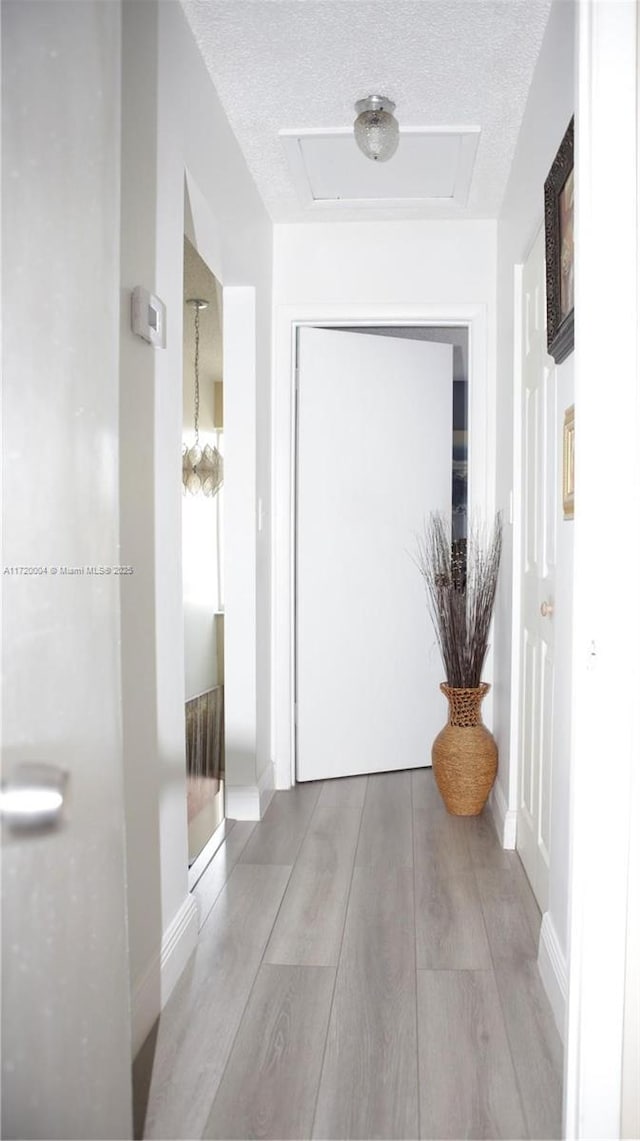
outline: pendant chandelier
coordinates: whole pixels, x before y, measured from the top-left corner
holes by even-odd
[[[189,492],[194,495],[201,493],[208,497],[212,497],[216,494],[223,482],[223,458],[218,449],[207,444],[202,449],[199,440],[199,406],[200,402],[199,379],[200,311],[208,307],[209,301],[197,298],[186,301],[194,308],[195,334],[195,343],[194,426],[195,443],[190,447],[185,443],[182,450],[182,465],[183,493]]]

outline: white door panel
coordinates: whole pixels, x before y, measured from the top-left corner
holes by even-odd
[[[68,772],[65,815],[57,829],[34,831],[2,825],[2,1136],[8,1138],[128,1138],[132,1137],[130,992],[126,918],[120,648],[120,595],[128,580],[90,570],[120,564],[118,482],[120,278],[120,5],[85,2],[81,4],[3,4],[2,9],[4,127],[3,156],[11,175],[2,186],[8,227],[3,228],[4,290],[3,362],[4,480],[2,608],[3,667],[2,688],[3,779],[10,779],[15,767],[36,761]],[[39,568],[39,574],[5,573],[9,567]]]
[[[541,611],[543,603],[553,606],[555,590],[557,473],[555,368],[546,351],[544,237],[542,228],[523,271],[523,405],[523,510],[521,672],[517,847],[540,907],[544,911],[547,906],[549,870],[549,836],[555,681],[553,611],[544,616]]]
[[[422,580],[413,560],[416,539],[431,508],[450,513],[452,434],[452,346],[343,331],[306,328],[300,331],[299,356],[296,609],[297,717],[297,779],[306,780],[429,765],[432,740],[446,720],[446,707],[437,687],[443,676],[426,607]]]

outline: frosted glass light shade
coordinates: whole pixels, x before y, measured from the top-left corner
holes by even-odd
[[[392,113],[396,106],[393,102],[381,96],[371,96],[366,99],[358,101],[354,106],[359,113],[354,124],[354,134],[357,145],[365,156],[375,161],[384,162],[391,158],[397,149],[399,141],[399,126]]]

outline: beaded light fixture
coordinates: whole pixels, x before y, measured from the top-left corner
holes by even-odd
[[[186,302],[194,308],[195,334],[195,355],[194,360],[195,374],[194,397],[194,431],[195,439],[191,448],[185,443],[182,450],[183,493],[189,492],[194,495],[201,493],[208,497],[212,497],[216,494],[223,482],[223,457],[217,448],[207,444],[201,449],[199,438],[199,405],[200,401],[199,380],[200,312],[208,307],[209,301],[195,297]]]
[[[393,114],[396,104],[384,96],[371,95],[365,99],[360,100],[354,105],[358,115],[354,123],[354,133],[356,143],[365,156],[374,161],[383,162],[391,158],[397,149],[399,140],[399,125]]]

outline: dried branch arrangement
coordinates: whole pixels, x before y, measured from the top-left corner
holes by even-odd
[[[424,579],[428,603],[449,686],[457,688],[474,688],[480,685],[482,671],[488,648],[488,639],[496,592],[502,545],[502,516],[498,513],[491,531],[477,523],[471,523],[468,539],[452,545],[449,525],[445,515],[433,512],[418,543],[417,566]]]

